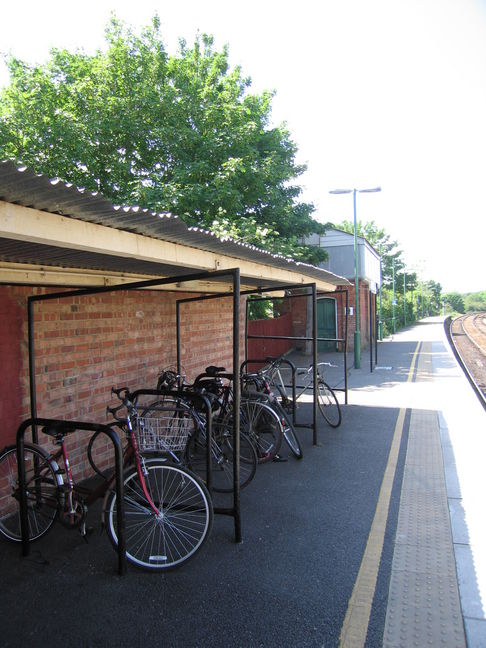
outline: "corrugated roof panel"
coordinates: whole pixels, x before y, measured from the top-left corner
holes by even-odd
[[[162,240],[181,244],[254,262],[258,262],[287,270],[305,274],[318,280],[338,285],[348,284],[347,280],[332,273],[309,264],[300,262],[230,239],[222,239],[211,233],[196,227],[188,227],[186,223],[176,216],[166,213],[155,213],[139,207],[116,206],[102,196],[57,179],[52,180],[10,160],[0,161],[0,199],[9,202],[49,212]],[[66,258],[74,258],[74,252],[70,251]]]
[[[187,273],[186,267],[134,259],[105,254],[101,254],[21,241],[16,241],[0,238],[0,261],[12,262],[49,267],[60,267],[96,270],[101,272],[106,271],[141,274],[179,276]]]

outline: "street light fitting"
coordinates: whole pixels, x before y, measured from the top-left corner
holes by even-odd
[[[374,187],[376,188],[362,189],[338,189],[329,191],[330,194],[347,194],[355,192],[358,193],[368,193],[381,192],[381,187]]]
[[[360,193],[366,193],[381,192],[381,187],[376,187],[374,188],[366,189],[362,189],[356,190]]]

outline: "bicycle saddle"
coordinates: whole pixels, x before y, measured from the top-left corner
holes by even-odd
[[[64,435],[75,430],[71,426],[66,426],[65,422],[62,421],[57,423],[51,423],[48,425],[42,427],[42,431],[43,433],[56,438],[59,434]]]
[[[224,372],[226,371],[225,367],[219,367],[212,365],[207,367],[206,366],[205,373],[209,376],[216,377],[218,373]]]

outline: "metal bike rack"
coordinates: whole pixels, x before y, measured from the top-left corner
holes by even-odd
[[[291,388],[292,392],[292,414],[293,424],[300,427],[311,427],[306,424],[300,424],[297,422],[297,418],[296,377],[297,369],[294,363],[285,358],[282,358],[279,363],[288,365],[291,371],[291,385],[284,385]],[[249,364],[259,364],[264,365],[276,358],[268,358],[264,359],[247,359],[240,365],[240,374],[242,374]]]
[[[333,391],[345,391],[345,405],[348,401],[347,343],[348,333],[348,300],[349,293],[347,289],[335,291],[331,293],[317,292],[316,283],[310,284],[304,284],[281,286],[241,294],[257,294],[263,292],[267,292],[298,289],[310,289],[310,294],[294,294],[286,295],[285,299],[304,298],[312,298],[312,336],[281,336],[249,335],[248,330],[248,304],[247,302],[245,337],[245,357],[248,357],[248,339],[286,340],[312,342],[313,386],[314,395],[313,402],[313,424],[296,424],[302,427],[310,427],[313,431],[313,444],[317,446],[317,427],[318,413],[317,390],[318,341],[325,341],[344,343],[344,389],[337,388]],[[317,336],[317,296],[327,295],[345,294],[345,333],[344,338],[322,338]],[[271,301],[282,298],[265,296],[260,298],[261,301]]]
[[[238,270],[238,275],[234,277],[234,287],[232,292],[181,299],[176,301],[177,361],[177,367],[179,374],[181,369],[181,345],[180,326],[181,318],[180,309],[183,304],[214,299],[233,298],[233,360],[234,374],[223,374],[227,377],[231,376],[233,383],[233,401],[235,411],[239,411],[241,398],[240,389],[240,376],[237,368],[239,363],[240,295],[247,294],[240,291],[240,279]],[[233,416],[233,443],[235,450],[233,454],[233,506],[228,508],[216,507],[213,511],[218,514],[233,516],[234,522],[235,543],[242,542],[241,517],[240,480],[240,422],[239,417]]]
[[[66,421],[58,419],[32,418],[25,421],[19,426],[16,437],[18,470],[20,497],[20,515],[22,556],[28,556],[30,551],[30,545],[28,525],[24,447],[24,437],[26,430],[30,427],[34,429],[40,426],[58,430],[64,434],[68,434],[77,430],[104,433],[109,437],[113,445],[115,461],[115,478],[117,499],[118,573],[122,576],[126,571],[125,533],[123,473],[123,459],[120,439],[113,429],[108,426],[94,423],[75,421]]]

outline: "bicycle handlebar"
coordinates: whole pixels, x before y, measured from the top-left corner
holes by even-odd
[[[118,416],[118,412],[123,408],[126,406],[123,403],[118,406],[114,407],[111,407],[107,406],[106,410],[107,414],[111,414],[115,420],[119,421],[120,422],[125,420],[125,417],[122,417]]]
[[[112,387],[111,391],[113,395],[114,394],[122,401],[126,398],[127,398],[130,393],[128,388],[127,387],[123,387],[119,388]],[[124,395],[122,396],[123,391]]]

